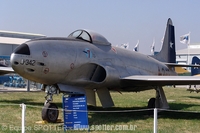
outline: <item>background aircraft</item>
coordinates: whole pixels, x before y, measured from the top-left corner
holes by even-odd
[[[191,75],[194,76],[199,76],[200,72],[200,68],[198,67],[192,67],[191,70]],[[192,64],[196,65],[194,64],[199,65],[200,65],[200,59],[197,57],[195,55],[192,59]]]
[[[200,68],[198,67],[191,67],[191,76],[200,76]],[[198,86],[195,84],[194,84],[192,89],[192,85],[189,85],[189,88],[187,90],[191,92],[195,92],[199,93],[200,92],[199,85]],[[200,59],[196,56],[195,55],[192,59],[192,64],[196,65],[200,65]]]
[[[51,122],[55,122],[58,117],[58,113],[57,106],[52,101],[53,95],[59,93],[82,94],[86,94],[88,104],[96,105],[95,92],[97,94],[103,107],[110,107],[114,105],[109,90],[120,91],[126,91],[137,92],[152,89],[156,89],[156,98],[150,98],[148,105],[149,108],[169,108],[162,86],[171,85],[200,84],[200,78],[191,76],[178,76],[174,70],[174,66],[182,66],[184,65],[175,64],[176,59],[175,46],[175,40],[174,27],[170,18],[168,20],[163,45],[161,51],[157,54],[153,56],[144,55],[140,53],[118,47],[112,46],[110,42],[100,34],[87,30],[78,30],[72,33],[66,38],[53,38],[47,37],[39,39],[35,39],[22,44],[14,50],[11,56],[11,61],[12,67],[16,73],[27,79],[43,84],[43,88],[47,93],[45,105],[42,111],[42,119]]]

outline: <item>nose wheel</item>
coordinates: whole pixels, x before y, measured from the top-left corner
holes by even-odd
[[[52,103],[48,103],[43,107],[42,112],[42,119],[48,121],[46,122],[55,123],[57,121],[59,114],[58,108],[56,104]]]

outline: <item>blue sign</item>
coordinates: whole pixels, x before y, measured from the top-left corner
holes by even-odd
[[[81,129],[81,130],[85,129],[85,130],[89,129],[88,122],[88,118],[87,105],[86,96],[84,95],[73,95],[65,96],[64,94],[63,99],[63,105],[64,113],[63,111],[64,117],[64,130],[77,130]]]
[[[10,60],[10,56],[0,56],[0,59]]]

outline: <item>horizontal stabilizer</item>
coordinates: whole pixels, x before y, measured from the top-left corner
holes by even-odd
[[[166,65],[173,67],[200,67],[200,65],[198,64],[184,64],[170,63],[163,63]]]

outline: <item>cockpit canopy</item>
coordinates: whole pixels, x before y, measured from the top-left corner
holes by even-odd
[[[77,30],[73,32],[67,37],[69,38],[78,39],[89,42],[89,43],[96,44],[107,45],[111,45],[107,40],[106,38],[99,34],[88,30]]]

